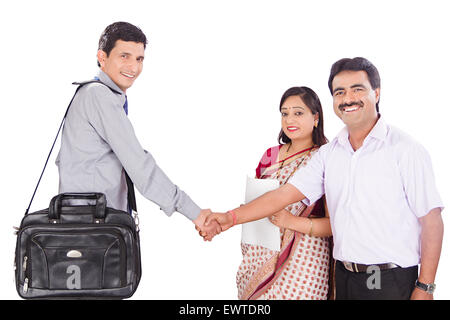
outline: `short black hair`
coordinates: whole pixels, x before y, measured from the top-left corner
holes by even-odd
[[[101,35],[99,41],[98,50],[104,51],[108,56],[115,45],[117,40],[127,41],[131,41],[139,43],[143,43],[145,50],[147,43],[147,39],[145,35],[142,30],[135,26],[127,22],[115,22],[106,27],[106,28]],[[100,67],[98,60],[96,64]]]
[[[335,76],[339,73],[343,71],[364,71],[368,74],[369,81],[373,90],[380,88],[380,78],[379,73],[377,69],[370,61],[365,58],[361,57],[356,57],[352,59],[350,58],[343,58],[336,62],[332,65],[328,82],[328,86],[331,94],[333,94],[332,82]],[[376,109],[379,113],[379,102],[376,102]]]

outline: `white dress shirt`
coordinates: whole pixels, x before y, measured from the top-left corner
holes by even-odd
[[[414,266],[420,263],[420,239],[421,227],[418,218],[425,216],[431,210],[438,207],[442,209],[443,205],[436,187],[430,158],[426,150],[409,136],[398,129],[387,124],[380,117],[376,124],[357,151],[354,151],[348,139],[348,132],[345,127],[333,141],[321,147],[302,170],[296,172],[289,182],[307,197],[304,201],[307,204],[317,201],[324,193],[326,195],[334,241],[333,257],[337,260],[366,264],[394,263],[404,267]]]

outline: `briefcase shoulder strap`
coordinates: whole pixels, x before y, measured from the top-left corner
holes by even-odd
[[[75,92],[67,107],[62,120],[59,127],[55,138],[51,147],[43,168],[43,169],[39,178],[28,206],[25,212],[26,216],[28,213],[36,193],[43,175],[47,166],[48,162],[53,150],[56,143],[57,139],[64,124],[67,115],[71,105],[74,99],[80,88],[88,84],[94,83],[98,83],[106,86],[113,92],[117,94],[123,94],[118,91],[112,88],[106,84],[97,79],[90,80],[81,82],[74,82],[71,84],[77,85]],[[128,189],[128,200],[132,210],[137,211],[136,202],[133,183],[127,173],[125,171],[125,175]]]
[[[91,79],[93,80],[89,80],[80,82],[74,82],[71,84],[80,86],[78,88],[88,84],[94,83],[98,83],[103,85],[107,87],[113,92],[117,94],[122,94],[122,93],[113,88],[108,85],[97,79]]]

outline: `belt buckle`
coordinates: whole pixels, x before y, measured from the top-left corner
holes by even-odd
[[[387,269],[392,269],[399,268],[400,266],[394,263],[388,263],[387,265]]]
[[[352,264],[353,265],[352,263],[345,261],[343,261],[344,267],[349,271],[354,272],[353,268]]]

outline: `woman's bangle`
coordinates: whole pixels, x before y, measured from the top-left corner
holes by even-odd
[[[230,210],[226,213],[230,213],[232,217],[233,221],[233,222],[232,226],[236,225],[236,219],[237,221],[236,215],[233,210]]]

